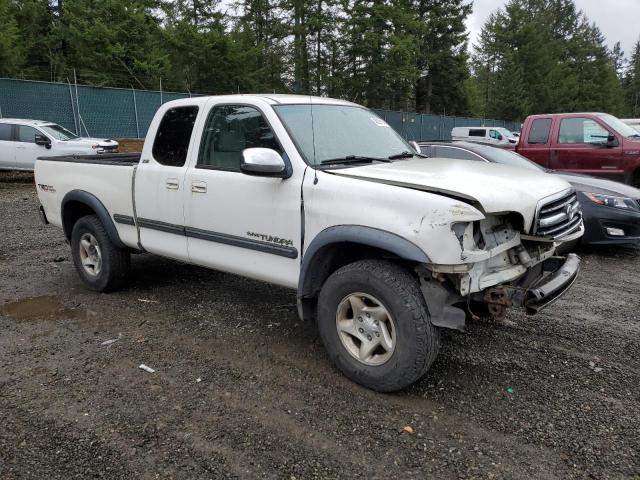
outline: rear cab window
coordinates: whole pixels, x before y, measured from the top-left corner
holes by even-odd
[[[183,106],[171,108],[165,113],[157,130],[152,149],[152,154],[155,160],[162,165],[176,167],[181,167],[185,165],[190,141],[197,115],[199,110],[197,106]]]
[[[543,145],[547,144],[550,136],[552,122],[552,118],[539,118],[532,121],[529,133],[527,140],[527,143],[531,145]]]

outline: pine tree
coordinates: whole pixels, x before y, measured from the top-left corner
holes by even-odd
[[[484,109],[487,115],[502,118],[521,118],[529,114],[561,111],[602,110],[617,114],[622,108],[622,91],[611,55],[604,43],[604,38],[599,29],[588,21],[584,14],[577,10],[573,0],[509,0],[504,8],[492,15],[483,28],[479,44],[474,48],[473,69],[478,91],[484,94]]]
[[[464,83],[469,74],[467,48],[467,36],[465,20],[471,12],[471,4],[464,0],[416,0],[415,9],[419,23],[417,34],[417,63],[418,77],[415,83],[415,107],[417,111],[455,114],[466,113],[468,106],[464,90]]]
[[[626,115],[635,118],[640,117],[640,40],[638,40],[634,46],[630,60],[625,75],[624,86],[625,90],[626,110]]]
[[[0,0],[0,16],[3,20],[0,24],[0,75],[7,76],[16,75],[19,66],[23,60],[23,52],[20,48],[18,25],[10,10],[8,0]]]

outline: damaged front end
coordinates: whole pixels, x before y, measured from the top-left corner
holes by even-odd
[[[568,210],[565,204],[562,208],[570,217],[571,231],[562,231],[562,237],[536,234],[539,220],[534,225],[532,234],[522,234],[522,222],[517,214],[490,215],[479,221],[452,224],[452,230],[460,243],[462,263],[453,265],[425,264],[417,268],[422,290],[428,305],[432,323],[437,326],[462,330],[465,324],[467,311],[473,318],[477,316],[475,312],[498,319],[503,318],[509,307],[524,308],[528,314],[535,314],[561,297],[575,282],[580,266],[580,258],[574,254],[563,257],[556,256],[555,251],[559,244],[579,238],[584,231],[579,210]],[[548,216],[548,208],[542,211]]]

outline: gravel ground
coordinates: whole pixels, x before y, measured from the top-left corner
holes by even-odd
[[[512,313],[504,324],[473,322],[466,333],[446,333],[442,352],[427,376],[408,391],[391,395],[375,394],[348,381],[330,365],[313,324],[300,322],[295,312],[295,294],[289,290],[146,255],[134,256],[130,288],[118,293],[96,294],[84,289],[75,273],[61,231],[40,225],[36,216],[37,198],[28,175],[0,183],[0,478],[68,479],[75,478],[400,478],[640,478],[640,301],[638,297],[640,256],[637,250],[582,251],[584,269],[573,290],[555,305],[535,317]],[[151,374],[138,368],[142,362],[156,370]],[[409,425],[414,433],[402,432]]]

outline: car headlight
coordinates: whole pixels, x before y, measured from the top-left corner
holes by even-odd
[[[612,196],[596,193],[588,193],[584,192],[584,195],[593,202],[599,205],[630,210],[640,211],[640,205],[633,199],[625,197]]]

